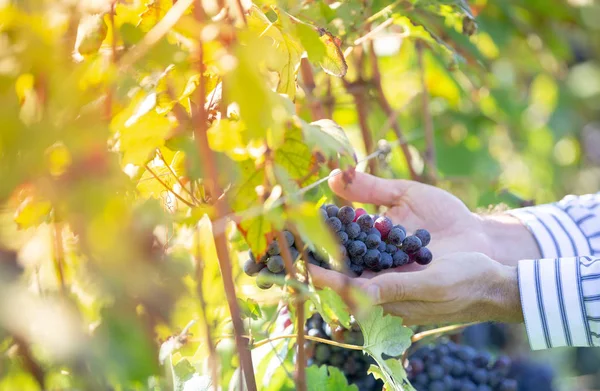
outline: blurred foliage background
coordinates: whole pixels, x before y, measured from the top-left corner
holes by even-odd
[[[554,201],[567,194],[595,192],[600,189],[600,4],[592,0],[473,0],[467,5],[463,0],[257,1],[266,21],[247,12],[250,27],[244,27],[235,1],[224,2],[231,14],[219,17],[219,2],[203,1],[205,15],[185,8],[174,21],[167,17],[180,1],[0,1],[0,287],[0,390],[77,389],[168,389],[175,376],[188,379],[210,374],[212,352],[217,354],[221,384],[231,384],[238,363],[222,274],[223,249],[218,238],[224,238],[246,332],[265,337],[276,323],[278,301],[291,299],[286,292],[259,292],[240,267],[247,246],[264,248],[269,231],[283,222],[272,213],[258,232],[255,219],[240,229],[230,222],[213,224],[221,214],[215,204],[220,188],[236,195],[228,204],[235,213],[277,198],[275,189],[286,195],[338,167],[348,168],[349,154],[334,148],[320,150],[304,131],[310,121],[329,117],[344,129],[359,159],[375,151],[378,139],[397,140],[400,132],[408,140],[407,153],[395,144],[388,158],[357,165],[385,177],[406,178],[412,174],[452,191],[474,209],[505,203],[510,207]],[[549,363],[557,375],[556,390],[599,390],[600,352],[562,349],[530,354],[521,327],[514,327],[506,350]],[[281,55],[263,45],[261,23],[281,21],[282,40],[295,59],[285,84]],[[256,372],[262,389],[294,389],[292,353],[274,373],[261,365]],[[177,335],[195,318],[188,341],[161,366],[158,347],[171,336]],[[218,187],[192,130],[208,126],[207,144],[214,153]],[[286,13],[332,35],[290,26]],[[344,68],[335,47],[345,53],[349,71],[343,78],[332,75]],[[331,194],[322,186],[306,196],[312,202]],[[318,225],[303,208],[292,219]],[[298,69],[304,50],[311,61]],[[290,146],[298,136],[309,146]],[[197,51],[199,35],[203,42],[203,58]],[[230,111],[220,100],[240,105]],[[257,232],[258,240],[248,240],[248,232]],[[288,94],[284,100],[272,90]]]

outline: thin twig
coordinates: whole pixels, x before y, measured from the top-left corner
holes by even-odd
[[[420,179],[414,167],[410,151],[407,144],[402,130],[398,122],[397,118],[399,114],[399,110],[393,110],[384,93],[376,54],[374,48],[372,41],[369,45],[369,54],[372,71],[372,79],[376,89],[378,102],[388,118],[387,122],[392,128],[397,138],[408,168],[411,179],[416,180]]]
[[[433,122],[431,112],[429,106],[429,93],[427,88],[425,72],[425,68],[423,60],[423,44],[419,40],[415,44],[417,52],[417,57],[420,74],[420,79],[422,86],[422,108],[423,124],[426,146],[424,159],[428,167],[428,175],[431,182],[434,185],[437,181],[437,169],[435,145],[435,140],[433,132]]]
[[[416,343],[424,338],[436,335],[448,333],[453,331],[457,331],[465,328],[480,323],[478,322],[471,322],[471,323],[455,325],[446,326],[425,331],[415,334],[411,338],[411,342]]]
[[[244,25],[248,24],[247,23],[245,12],[243,6],[241,2],[241,0],[236,0],[236,3],[238,14],[241,20],[243,21]]]
[[[196,232],[197,237],[196,240],[197,246],[196,250],[197,252],[196,279],[197,286],[196,288],[201,309],[204,320],[204,324],[206,337],[206,341],[209,353],[209,366],[211,370],[213,389],[217,391],[219,381],[218,368],[219,358],[216,352],[215,345],[212,339],[212,332],[208,318],[206,307],[206,302],[204,297],[203,286],[204,264],[200,251],[200,232],[197,227]]]
[[[165,183],[154,171],[153,172],[147,163],[145,167],[147,171],[151,173],[151,174],[166,190],[170,192],[177,198],[186,205],[190,207],[194,207],[194,204],[193,204],[186,200]]]
[[[66,289],[64,277],[64,251],[62,231],[62,224],[58,222],[54,222],[53,227],[54,251],[54,264],[56,276],[58,282],[60,287],[61,294],[66,298]]]
[[[120,61],[119,71],[125,72],[148,52],[150,48],[160,41],[172,28],[180,19],[195,0],[180,0],[175,4],[173,5],[165,15],[144,37],[139,43],[124,54]]]
[[[347,349],[356,350],[362,350],[365,348],[362,346],[342,343],[334,341],[308,335],[304,335],[305,339],[326,344],[335,346]],[[282,335],[271,338],[264,339],[260,341],[255,342],[252,347],[254,349],[274,341],[284,339],[291,339],[298,338],[298,334],[291,334],[289,335]],[[245,338],[249,338],[246,335]]]
[[[159,157],[163,162],[173,176],[177,181],[181,188],[187,192],[191,198],[194,203],[199,203],[199,202],[194,196],[190,190],[182,183],[180,179],[166,160],[160,149],[156,149],[157,153]]]
[[[312,114],[312,119],[313,121],[325,118],[325,114],[322,106],[318,99],[314,96],[314,91],[316,87],[313,72],[312,67],[310,63],[307,58],[301,58],[300,69],[304,88],[305,87],[306,98],[309,104],[310,109]]]
[[[253,391],[257,389],[252,361],[252,357],[248,348],[248,341],[243,338],[244,325],[241,316],[232,274],[232,268],[227,239],[224,231],[215,234],[215,241],[219,265],[234,330],[236,346],[238,351],[241,370],[239,375],[244,377],[246,389]],[[225,199],[217,199],[217,195],[222,193],[218,180],[218,174],[215,156],[208,143],[207,133],[208,129],[205,105],[206,95],[206,90],[204,74],[204,58],[203,43],[201,38],[198,43],[198,72],[200,76],[198,86],[195,92],[197,105],[197,110],[192,116],[195,140],[197,144],[198,155],[202,158],[207,174],[209,188],[215,200],[217,219],[228,215],[228,206]],[[197,8],[196,17],[199,23],[203,22],[199,9],[203,9],[201,0],[196,0],[195,8]],[[240,389],[244,389],[244,384],[240,384]]]

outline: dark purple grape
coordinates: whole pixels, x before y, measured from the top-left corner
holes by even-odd
[[[357,275],[357,276],[361,276],[364,270],[363,266],[351,262],[349,269]]]
[[[354,240],[361,232],[361,230],[357,223],[353,222],[351,222],[345,226],[345,231],[348,235],[349,238]]]
[[[365,265],[364,256],[359,256],[355,257],[351,257],[350,259],[352,263],[360,266],[364,266]]]
[[[454,385],[454,380],[452,376],[448,375],[446,375],[442,380],[445,386],[445,390],[450,391],[451,391]]]
[[[321,263],[322,262],[315,258],[315,257],[313,253],[311,252],[309,252],[308,257],[308,263],[318,266],[320,266]]]
[[[338,211],[337,216],[343,224],[348,224],[353,222],[355,217],[355,209],[350,206],[342,206]]]
[[[420,391],[422,390],[425,391],[429,381],[429,379],[427,375],[428,374],[422,373],[415,376],[415,386],[419,387],[418,390]]]
[[[391,244],[386,244],[386,252],[391,255],[395,253],[398,249],[395,245]]]
[[[289,247],[293,246],[295,242],[295,238],[293,234],[289,231],[283,231],[283,233],[287,242],[287,244]]]
[[[381,233],[382,237],[382,239],[386,239],[389,233],[393,226],[393,225],[392,221],[388,218],[384,216],[380,217],[375,220],[374,227]]]
[[[487,369],[481,368],[476,368],[471,375],[471,379],[476,383],[479,384],[485,384],[487,383],[489,378]]]
[[[374,249],[369,249],[364,256],[364,262],[366,267],[372,269],[378,267],[379,264],[381,259],[381,254],[378,250]]]
[[[403,240],[402,245],[402,250],[406,252],[407,254],[411,254],[415,253],[420,249],[422,244],[419,238],[415,236],[408,236]]]
[[[426,246],[430,243],[431,237],[430,233],[427,230],[423,229],[417,229],[414,234],[414,236],[418,237],[421,241],[422,242],[422,246]]]
[[[339,208],[335,205],[331,204],[326,206],[326,210],[328,215],[328,217],[337,217],[337,212],[338,214]]]
[[[440,359],[440,364],[444,370],[446,374],[452,373],[451,372],[451,371],[454,365],[454,361],[450,356],[446,355],[442,355]]]
[[[284,261],[282,256],[278,255],[275,255],[268,258],[267,263],[267,268],[273,273],[279,273],[284,270]]]
[[[365,241],[367,237],[367,233],[363,232],[359,232],[361,233],[354,239],[357,240],[364,242]]]
[[[406,236],[405,232],[397,228],[392,228],[389,233],[387,238],[387,242],[392,244],[396,246],[401,246],[403,241],[404,240]]]
[[[294,247],[290,247],[292,248],[289,248],[291,258],[293,262],[299,259],[300,257],[300,252]]]
[[[274,274],[270,272],[271,271],[267,268],[263,268],[257,275],[255,281],[257,286],[262,289],[268,289],[272,287]]]
[[[428,391],[446,391],[446,387],[443,381],[439,380],[433,380],[429,385]]]
[[[472,382],[468,380],[463,380],[460,388],[459,391],[475,391],[477,390],[477,386]]]
[[[345,244],[348,242],[349,238],[349,237],[347,233],[343,231],[338,231],[336,233],[340,242],[340,243]]]
[[[380,236],[373,234],[368,234],[366,240],[365,238],[365,243],[368,249],[377,249],[381,242]]]
[[[493,391],[492,388],[485,384],[481,384],[477,387],[476,391]]]
[[[248,259],[244,264],[243,268],[245,273],[250,276],[255,276],[266,266],[262,263],[258,263],[254,260],[252,259]]]
[[[421,247],[415,254],[415,260],[418,264],[422,265],[426,265],[430,263],[432,260],[432,255],[431,251],[427,248],[425,247]]]
[[[469,361],[473,360],[477,353],[472,347],[468,346],[460,346],[460,348],[457,353],[458,358],[459,358],[463,361]]]
[[[385,242],[381,241],[377,248],[380,252],[385,252],[387,247],[387,244]]]
[[[381,239],[381,233],[375,228],[373,227],[371,228],[367,231],[365,232],[369,235],[374,234],[380,237]]]
[[[498,391],[517,391],[518,387],[517,381],[513,379],[504,379],[506,380],[502,381],[498,388]]]
[[[362,208],[357,208],[355,211],[355,217],[353,221],[356,222],[357,222],[358,218],[360,218],[360,216],[367,214],[366,210],[365,210]]]
[[[322,344],[318,344],[316,348],[315,349],[315,353],[314,357],[316,362],[320,364],[326,363],[329,359],[331,355],[331,350],[329,346],[330,345]]]
[[[360,227],[363,232],[369,232],[372,227],[373,229],[374,222],[373,218],[369,215],[368,214],[364,214],[357,219],[356,222]]]
[[[511,365],[511,359],[507,356],[501,356],[496,359],[496,360],[493,366],[493,369],[497,371],[505,377],[508,373],[510,369]]]
[[[383,270],[391,268],[393,265],[393,260],[392,255],[391,255],[388,253],[382,253],[381,256],[381,262],[380,260],[381,268]]]
[[[394,253],[392,257],[393,259],[393,267],[397,267],[402,266],[409,263],[409,256],[404,251],[400,250],[399,250]]]
[[[280,254],[280,249],[279,244],[276,239],[270,243],[267,249],[267,254],[271,256]]]
[[[429,366],[427,370],[427,373],[430,379],[435,380],[442,379],[445,374],[444,369],[439,365],[436,364]]]
[[[453,360],[453,366],[451,369],[451,375],[455,377],[460,377],[464,375],[466,371],[466,368],[464,362],[460,360]]]
[[[367,252],[367,248],[364,242],[363,242],[356,240],[351,242],[347,245],[347,249],[350,256],[353,257],[363,256]]]
[[[413,375],[417,375],[420,373],[422,373],[425,367],[423,362],[422,360],[418,358],[413,358],[415,359],[411,359],[410,362],[412,370]]]
[[[503,380],[506,377],[493,369],[489,374],[488,384],[493,387],[497,387]]]
[[[330,365],[337,367],[341,367],[344,362],[345,362],[345,358],[343,352],[337,352],[333,354],[332,354],[329,360]]]
[[[486,368],[489,364],[491,360],[491,359],[490,355],[486,352],[480,352],[474,357],[473,361],[476,366],[480,368]]]
[[[324,208],[320,208],[319,210],[319,214],[320,214],[322,219],[325,220],[329,217],[326,210]]]
[[[341,230],[342,228],[342,224],[340,220],[336,217],[330,217],[327,219],[327,223],[335,233]]]

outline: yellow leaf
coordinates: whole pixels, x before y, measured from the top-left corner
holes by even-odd
[[[155,149],[164,145],[165,139],[171,132],[175,125],[167,118],[152,110],[133,121],[127,121],[123,127],[117,130],[120,132],[120,151],[123,152],[123,163],[126,164],[130,163],[138,165],[142,165],[146,163]]]
[[[75,51],[82,55],[89,55],[97,52],[107,35],[108,27],[103,14],[96,14],[92,15],[87,15],[82,17],[77,32],[75,47]]]
[[[21,203],[15,213],[14,220],[19,229],[25,229],[36,226],[48,220],[52,207],[51,203],[48,201],[39,200],[30,195]]]

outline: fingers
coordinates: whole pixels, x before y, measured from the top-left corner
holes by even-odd
[[[351,183],[345,183],[342,175],[337,175],[329,179],[329,186],[339,196],[350,201],[364,203],[379,205],[393,205],[397,204],[398,200],[404,193],[414,182],[403,180],[393,180],[380,178],[366,173],[357,172]]]
[[[435,292],[431,287],[430,274],[425,270],[420,272],[396,273],[386,273],[360,282],[360,286],[376,304],[391,303],[411,300],[418,301],[431,301],[430,295]]]
[[[339,293],[345,289],[350,285],[354,286],[361,283],[365,280],[361,278],[351,278],[339,272],[333,270],[329,270],[310,264],[308,266],[314,285],[320,288],[329,287]]]

